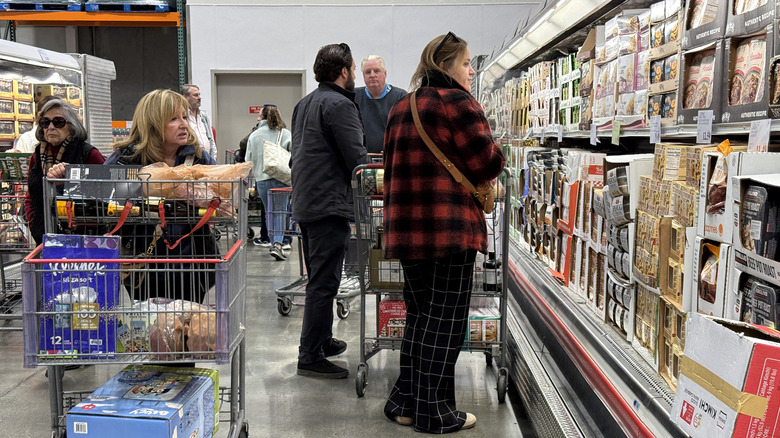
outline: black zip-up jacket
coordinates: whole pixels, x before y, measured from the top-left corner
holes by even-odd
[[[301,100],[294,109],[292,120],[291,169],[292,177],[292,214],[294,219],[300,222],[310,222],[334,216],[350,219],[354,217],[351,183],[352,172],[357,165],[369,162],[364,142],[363,128],[358,109],[354,102],[354,94],[330,82],[319,83],[318,88]]]

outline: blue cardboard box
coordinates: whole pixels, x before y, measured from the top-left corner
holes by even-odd
[[[167,438],[211,438],[217,429],[218,421],[218,375],[216,370],[192,368],[178,368],[142,365],[131,365],[124,369],[69,411],[67,415],[67,435],[82,438],[131,438],[144,437]]]
[[[43,263],[41,312],[56,312],[53,316],[43,315],[40,320],[40,336],[39,347],[41,355],[52,355],[60,359],[64,357],[93,359],[112,357],[116,350],[116,316],[104,312],[116,309],[118,303],[119,281],[119,264],[108,261],[119,258],[120,238],[115,237],[45,234],[43,243],[42,259],[62,259],[61,263]],[[71,259],[90,259],[85,263],[72,263]]]

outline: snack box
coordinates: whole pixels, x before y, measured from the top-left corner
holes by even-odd
[[[53,315],[40,316],[39,351],[40,355],[51,355],[52,359],[75,358],[111,358],[116,350],[116,317],[105,312],[115,310],[118,304],[119,284],[119,264],[104,261],[119,258],[120,238],[115,236],[93,236],[45,234],[41,259],[91,259],[87,262],[69,263],[67,261],[43,264],[41,311],[57,313]]]
[[[86,438],[95,437],[135,438],[140,436],[169,437],[190,437],[209,438],[214,436],[219,424],[219,396],[218,371],[209,369],[164,367],[144,365],[132,365],[125,368],[69,411],[67,415],[67,435]]]
[[[0,118],[9,119],[13,119],[15,116],[14,101],[10,99],[0,99]]]
[[[13,92],[15,100],[31,101],[33,94],[33,85],[29,82],[14,80],[13,83]]]
[[[51,84],[36,84],[34,90],[35,88],[35,100],[39,102],[42,97],[49,95],[53,95],[53,96],[63,100],[67,100],[67,88],[66,86]]]
[[[777,436],[776,426],[780,420],[780,394],[776,380],[780,367],[780,334],[773,330],[754,325],[691,313],[688,317],[686,339],[680,375],[675,398],[671,410],[672,420],[693,438],[732,437],[764,437]]]
[[[500,318],[496,316],[469,315],[468,320],[469,328],[467,334],[466,342],[471,347],[488,347],[491,343],[495,343],[499,341],[499,330]]]
[[[29,121],[32,122],[34,118],[34,112],[33,103],[30,101],[14,100],[14,113],[17,120]]]
[[[378,323],[379,321],[379,331],[378,336],[383,337],[397,338],[402,339],[404,335],[404,331],[406,318],[406,309],[404,301],[398,300],[384,300],[379,303]]]

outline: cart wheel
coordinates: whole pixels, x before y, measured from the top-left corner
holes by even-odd
[[[255,233],[252,227],[247,227],[248,231],[247,232],[247,240],[251,241],[254,238],[255,234]]]
[[[338,301],[337,304],[337,315],[341,320],[345,319],[349,316],[350,312],[350,307],[348,303],[344,301]]]
[[[357,371],[356,378],[356,392],[358,397],[363,397],[365,393],[365,389],[367,385],[367,381],[368,367],[364,364],[360,364]]]
[[[508,387],[508,383],[507,370],[503,368],[499,370],[499,375],[497,381],[497,394],[499,403],[505,403],[506,394]]]
[[[221,238],[221,232],[218,228],[214,227],[213,229],[213,233],[216,241],[219,241]]]
[[[486,351],[485,353],[486,365],[490,366],[491,364],[492,366],[493,357],[492,353]]]
[[[248,422],[244,422],[241,430],[239,434],[239,438],[248,438],[249,435],[249,431]]]
[[[284,298],[279,298],[277,299],[278,303],[277,304],[278,312],[282,315],[286,316],[287,315],[291,312],[292,306],[292,301],[287,297],[282,297]]]

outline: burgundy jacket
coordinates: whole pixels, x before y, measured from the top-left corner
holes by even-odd
[[[416,130],[410,108],[410,94],[394,105],[389,115],[384,141],[384,218],[386,257],[410,260],[441,258],[473,249],[484,253],[487,249],[487,235],[484,214],[472,195],[456,181],[425,144]],[[475,186],[498,176],[505,165],[505,158],[499,146],[492,138],[491,131],[481,107],[471,94],[444,74],[432,72],[417,92],[417,106],[422,124],[427,133],[442,152]]]

